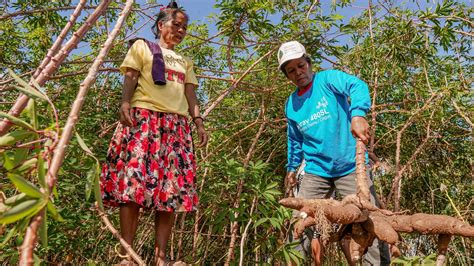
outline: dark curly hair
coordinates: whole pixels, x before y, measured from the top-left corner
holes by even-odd
[[[161,9],[157,16],[156,20],[153,26],[152,27],[152,31],[155,36],[156,40],[160,38],[160,32],[158,28],[158,23],[161,22],[166,23],[166,22],[176,18],[177,13],[181,13],[185,16],[187,20],[189,20],[189,16],[187,15],[185,11],[182,7],[178,7],[178,5],[175,0],[171,0],[169,4],[165,7]]]

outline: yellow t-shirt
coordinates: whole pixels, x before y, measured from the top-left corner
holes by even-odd
[[[185,84],[188,83],[198,85],[193,69],[193,64],[190,58],[181,55],[172,50],[161,48],[165,64],[165,71],[166,85],[155,85],[152,76],[152,70],[153,56],[146,43],[142,40],[137,40],[129,50],[123,62],[120,67],[120,71],[125,74],[127,68],[131,68],[140,72],[137,86],[131,100],[131,106],[149,109],[155,111],[185,115],[188,113],[188,104],[184,92]]]

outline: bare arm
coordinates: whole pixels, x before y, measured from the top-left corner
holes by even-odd
[[[120,109],[120,122],[125,126],[134,126],[131,119],[130,112],[131,107],[130,102],[136,87],[138,80],[139,74],[140,72],[131,68],[127,68],[125,75],[124,82],[122,90],[122,99]]]
[[[205,130],[203,120],[203,119],[198,117],[200,117],[200,112],[197,97],[195,91],[195,86],[194,84],[186,83],[185,86],[185,96],[187,100],[189,108],[189,113],[192,118],[196,126],[199,139],[200,143],[196,146],[199,147],[205,147],[208,141],[208,136]]]

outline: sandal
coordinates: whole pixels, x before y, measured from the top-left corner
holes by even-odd
[[[134,262],[129,254],[126,254],[124,255],[119,252],[117,248],[119,244],[119,243],[114,247],[115,251],[119,257],[123,259],[119,264],[115,264],[119,266],[128,265],[128,266],[139,265]]]
[[[119,264],[115,264],[118,266],[122,266],[126,265],[129,266],[136,265],[138,264],[136,264],[131,260],[129,258],[125,258],[127,259],[123,259]]]

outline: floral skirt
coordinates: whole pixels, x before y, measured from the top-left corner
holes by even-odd
[[[195,181],[196,177],[196,167],[190,126],[187,121],[186,117],[176,114],[158,112],[140,108],[133,108],[131,112],[133,127],[127,127],[119,124],[114,134],[109,147],[106,161],[103,166],[100,178],[101,193],[104,204],[110,206],[118,206],[123,203],[134,202],[146,209],[150,209],[158,211],[179,212],[195,211],[198,204]]]

